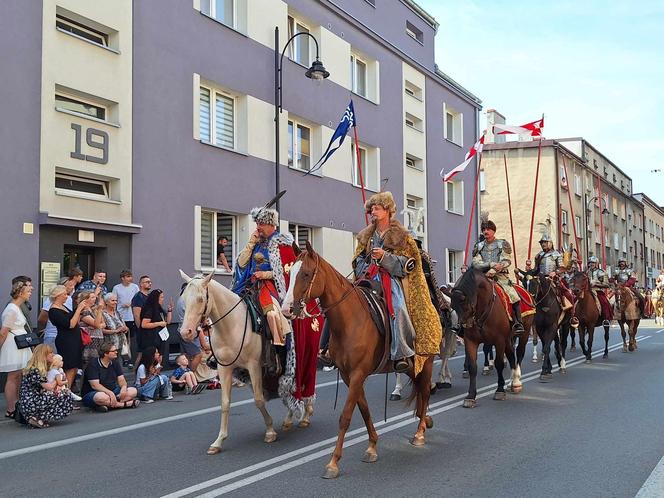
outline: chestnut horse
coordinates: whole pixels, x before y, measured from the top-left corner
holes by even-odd
[[[386,350],[384,338],[374,324],[365,299],[354,285],[336,270],[307,243],[305,252],[296,248],[297,259],[292,268],[288,292],[281,309],[287,317],[298,317],[307,312],[303,304],[312,299],[319,299],[330,326],[329,355],[338,368],[341,377],[348,388],[348,394],[339,421],[339,430],[335,449],[322,477],[329,479],[339,476],[338,463],[342,456],[344,437],[349,427],[354,409],[358,406],[368,432],[369,444],[363,458],[364,462],[372,463],[378,460],[376,445],[379,436],[374,427],[364,389],[364,381],[379,368]],[[413,380],[413,390],[408,401],[417,398],[416,415],[419,419],[418,429],[410,443],[416,446],[423,446],[425,429],[433,427],[433,421],[426,413],[428,407],[433,366],[433,356],[429,356],[422,371],[415,377],[412,366],[407,373]]]
[[[468,409],[476,406],[477,355],[479,343],[496,347],[495,366],[498,377],[498,385],[494,396],[495,400],[506,400],[505,383],[503,375],[505,355],[512,370],[511,378],[513,392],[520,392],[522,387],[520,366],[517,362],[512,339],[511,323],[504,307],[494,288],[494,283],[481,270],[469,269],[463,275],[452,290],[451,306],[456,311],[463,330],[467,366],[469,370],[470,381],[468,394],[462,405]],[[532,325],[532,315],[523,319],[525,331],[529,331]],[[523,350],[528,339],[528,332],[523,332]]]
[[[589,278],[585,273],[576,271],[573,275],[570,281],[570,288],[576,297],[575,316],[579,322],[578,328],[579,338],[579,343],[582,349],[582,353],[586,358],[585,363],[591,363],[592,359],[592,347],[594,335],[594,329],[599,326],[603,326],[604,330],[605,347],[603,358],[608,358],[609,325],[598,309],[594,297],[591,292]],[[589,335],[586,348],[585,334]],[[566,346],[566,338],[563,338],[563,346]]]
[[[641,313],[639,308],[638,301],[630,290],[626,286],[618,284],[616,288],[615,297],[615,318],[620,326],[623,343],[623,352],[631,352],[637,349],[636,335],[640,320]],[[626,333],[624,327],[626,323],[628,327],[629,339],[629,345],[626,341]]]

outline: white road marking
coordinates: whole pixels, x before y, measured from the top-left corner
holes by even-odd
[[[163,496],[162,498],[178,498],[195,493],[279,462],[294,457],[300,457],[273,468],[232,483],[199,496],[206,498],[212,498],[254,483],[290,469],[310,462],[315,459],[330,455],[335,447],[329,447],[305,456],[299,456],[335,442],[338,437],[334,436],[324,440],[258,463]],[[374,424],[379,434],[387,433],[417,422],[411,410],[392,417],[386,422],[382,421]],[[466,396],[466,392],[442,401],[429,405],[429,415],[433,416],[463,405],[462,401]],[[366,428],[363,426],[347,432],[347,437],[363,434],[353,439],[347,439],[344,443],[344,448],[354,445],[367,440]],[[497,384],[493,383],[478,390],[477,398],[481,398],[491,395]],[[541,370],[527,373],[522,379],[523,383],[533,380],[539,377]],[[581,356],[567,362],[567,368],[585,361],[585,357]],[[622,348],[622,342],[607,348],[612,351]],[[603,352],[603,347],[594,351],[593,356]],[[652,336],[644,336],[637,339],[638,342],[647,339]],[[560,369],[554,367],[554,372]]]
[[[664,493],[664,457],[662,457],[640,489],[635,498],[660,498]]]

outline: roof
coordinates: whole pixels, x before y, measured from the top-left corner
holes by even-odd
[[[437,64],[435,64],[435,74],[444,81],[451,86],[456,90],[475,102],[480,109],[481,107],[482,100],[476,96],[460,84],[439,69]]]
[[[413,0],[401,0],[402,2],[417,14],[425,21],[437,32],[439,24],[434,17],[427,12]]]

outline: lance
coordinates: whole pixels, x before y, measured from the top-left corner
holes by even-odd
[[[504,160],[504,167],[506,183],[508,203],[509,216],[510,222],[510,226],[512,238],[512,248],[515,268],[518,262],[516,250],[514,229],[513,222],[510,191],[508,172],[506,154],[503,154]]]
[[[539,172],[540,168],[541,150],[543,137],[540,135],[539,140],[536,171],[534,191],[531,218],[529,237],[528,250],[528,259],[531,259],[532,240],[534,225],[534,218],[536,202],[537,194]],[[545,116],[543,114],[542,118]]]
[[[604,237],[604,227],[602,209],[602,199],[601,181],[599,175],[597,175],[598,195],[599,212],[600,224],[601,253],[602,255],[602,268],[606,270],[606,264],[605,245],[606,241]],[[608,210],[608,205],[606,207]]]
[[[467,233],[465,249],[464,256],[464,266],[467,266],[467,262],[469,249],[470,239],[474,218],[475,207],[476,203],[479,184],[480,170],[482,158],[482,151],[479,154],[478,164],[476,170],[476,177],[471,206],[471,210],[469,220],[469,224]]]
[[[571,215],[573,230],[574,238],[576,247],[579,247],[580,242],[578,237],[573,205],[571,195],[571,188],[566,162],[565,154],[562,154],[563,166],[567,183],[567,189],[568,199],[570,206]],[[579,253],[577,251],[577,259],[580,267],[582,267],[583,262],[582,261]]]

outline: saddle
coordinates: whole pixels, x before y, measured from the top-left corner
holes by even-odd
[[[517,292],[520,298],[520,309],[522,318],[524,318],[535,313],[535,305],[532,296],[521,286],[513,283],[513,286]],[[496,293],[502,303],[510,321],[514,321],[512,306],[509,297],[498,283],[494,282],[493,285]]]
[[[357,283],[357,288],[367,303],[371,318],[380,334],[384,339],[384,351],[380,362],[372,374],[389,372],[393,371],[392,362],[390,359],[391,337],[391,330],[390,317],[384,297],[381,283],[375,280],[363,279]]]
[[[258,291],[256,287],[252,286],[247,288],[240,296],[245,303],[247,307],[253,331],[265,338],[271,338],[271,333],[269,329],[267,321],[262,311],[262,308],[258,299]]]

